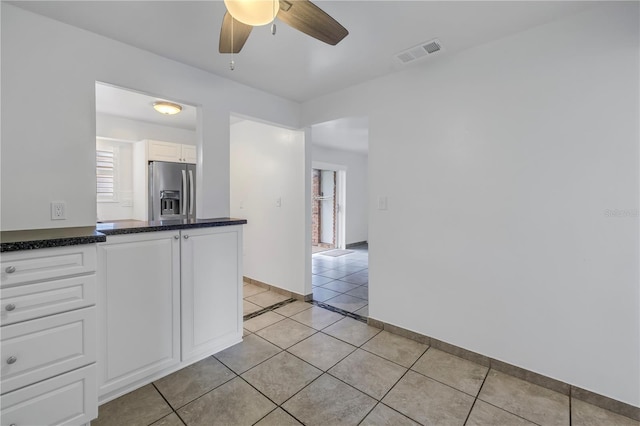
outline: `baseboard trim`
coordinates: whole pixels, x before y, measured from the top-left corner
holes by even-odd
[[[364,245],[367,245],[368,243],[368,241],[361,241],[359,242],[358,242],[346,244],[345,248],[347,249]]]
[[[297,300],[304,301],[308,301],[312,299],[312,295],[304,295],[293,292],[261,281],[250,278],[246,276],[243,276],[243,281],[246,283],[252,284],[283,295]]]
[[[467,360],[474,362],[526,381],[594,405],[640,422],[640,408],[569,384],[493,358],[441,341],[437,339],[369,317],[367,321],[369,325],[416,341]]]

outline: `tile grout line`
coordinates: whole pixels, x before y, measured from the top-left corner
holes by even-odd
[[[382,401],[397,385],[407,374],[410,371],[414,371],[412,369],[419,360],[421,358],[427,353],[431,347],[430,344],[416,359],[407,369],[402,375],[384,395],[380,400],[380,403],[382,403],[386,406],[408,418],[417,423],[421,425],[421,423],[407,415],[408,414],[403,413],[388,405],[383,403]]]
[[[175,413],[176,415],[185,426],[187,424],[186,423],[180,416],[177,412],[169,402],[164,395],[157,387],[154,382],[151,382],[151,384],[158,393],[166,403],[172,411],[172,413]],[[171,413],[168,414],[158,419],[151,423],[150,424],[150,425],[158,421],[163,419],[171,414]]]
[[[537,426],[543,426],[534,421],[524,417],[511,411],[510,411],[503,407],[501,407],[483,399],[479,398],[481,389],[484,385],[484,383],[488,377],[489,374],[492,369],[490,367],[489,369],[481,387],[478,392],[478,397],[477,395],[476,400],[478,400],[495,408],[510,414],[524,420]],[[475,406],[475,401],[474,404]]]
[[[572,396],[573,390],[573,386],[570,386],[569,389],[569,426],[572,426],[572,401],[573,397]]]
[[[490,368],[488,368],[486,374],[485,374],[481,385],[478,389],[477,393],[475,397],[463,424],[464,425],[466,425],[475,406],[481,391],[484,385],[489,374]]]
[[[321,371],[323,373],[321,374],[327,373],[329,369],[333,368],[336,365],[355,352],[358,348],[357,347],[352,351],[348,353],[348,354],[341,358],[325,370],[321,368],[314,365],[310,362],[293,353],[286,350],[287,353],[314,367]],[[300,343],[305,340],[306,340],[313,336],[309,336],[309,337],[304,339],[296,344]],[[290,348],[294,346],[296,345],[292,345]],[[319,332],[315,334],[322,333],[320,332]],[[327,336],[329,335],[324,334]]]
[[[280,351],[255,365],[240,373],[236,373],[231,367],[224,363],[224,362],[213,355],[212,356],[226,367],[235,374],[239,377],[240,376],[250,370],[260,365],[274,357],[279,354],[285,350],[266,339],[254,333],[251,334],[253,334],[258,338],[262,339],[263,340],[276,348]]]

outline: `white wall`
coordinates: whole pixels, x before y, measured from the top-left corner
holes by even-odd
[[[374,317],[640,407],[639,209],[639,41],[638,2],[602,4],[581,14],[428,63],[303,104],[304,123],[311,124],[345,116],[369,116],[370,233],[370,316]],[[388,211],[375,211],[377,196],[388,196]],[[615,217],[606,210],[626,211]]]
[[[96,216],[94,140],[96,135],[95,100],[95,82],[99,81],[199,106],[198,122],[198,217],[221,217],[229,215],[229,115],[231,111],[294,128],[299,127],[299,104],[248,87],[217,76],[29,12],[2,2],[1,22],[2,102],[1,215],[1,230],[30,229],[94,225]],[[53,199],[67,202],[67,221],[50,221],[50,203]],[[56,101],[55,108],[43,100]],[[47,179],[35,179],[39,175]]]
[[[147,139],[192,145],[197,145],[197,136],[195,130],[189,130],[175,127],[167,126],[101,113],[96,113],[96,132],[97,136],[102,137],[133,141],[138,141]]]
[[[304,132],[284,129],[261,123],[247,120],[231,125],[231,215],[248,219],[244,234],[244,275],[251,278],[303,295],[312,292],[304,287],[307,279],[305,275],[306,256],[310,257],[306,230],[305,163],[305,141]]]
[[[367,155],[348,151],[331,149],[314,145],[312,147],[312,161],[341,165],[346,167],[346,203],[345,217],[346,215],[345,243],[348,244],[368,241],[368,159]]]

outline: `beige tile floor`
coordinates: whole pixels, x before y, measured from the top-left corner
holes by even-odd
[[[371,327],[366,324],[310,304],[296,301],[245,322],[245,337],[243,342],[204,360],[101,406],[94,426],[111,425],[276,425],[491,425],[640,426],[637,422],[583,402],[487,368],[408,339]],[[249,302],[259,307],[278,296],[270,294]],[[245,286],[247,299],[264,291]]]
[[[337,257],[327,256],[322,253],[313,253],[312,258],[312,274],[313,296],[314,300],[348,312],[354,313],[364,317],[368,317],[368,245],[364,244],[349,249],[350,253]]]

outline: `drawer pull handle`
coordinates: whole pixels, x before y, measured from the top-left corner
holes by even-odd
[[[18,359],[14,356],[11,356],[6,360],[7,364],[14,364],[17,360]]]
[[[15,304],[11,303],[12,304],[7,304],[5,308],[7,312],[8,311],[12,311],[15,310],[16,307]]]
[[[8,266],[5,270],[5,272],[10,274],[15,272],[16,270],[15,266]]]
[[[187,239],[189,238],[189,235],[183,235],[185,236],[182,238]]]

